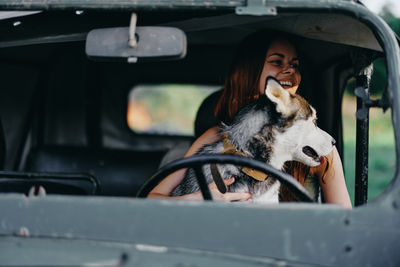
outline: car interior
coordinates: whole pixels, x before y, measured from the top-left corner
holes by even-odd
[[[299,92],[318,110],[318,125],[334,137],[340,154],[342,150],[341,100],[345,85],[350,77],[354,77],[375,59],[383,56],[382,48],[371,30],[359,21],[344,14],[283,12],[273,16],[238,16],[225,11],[160,13],[137,13],[137,26],[166,26],[180,28],[187,36],[187,50],[184,59],[130,63],[89,58],[85,51],[87,33],[91,30],[108,27],[129,27],[131,12],[116,11],[110,12],[105,21],[103,12],[88,11],[80,12],[69,10],[57,12],[41,12],[26,16],[0,20],[1,31],[8,33],[0,42],[0,71],[2,75],[2,87],[0,101],[1,119],[0,146],[3,180],[9,183],[14,173],[21,174],[20,183],[28,181],[30,185],[19,187],[18,191],[27,192],[32,185],[32,180],[44,175],[53,181],[54,188],[37,180],[36,184],[46,186],[47,193],[76,194],[87,194],[134,197],[142,185],[156,172],[160,165],[180,157],[195,138],[214,124],[213,110],[221,90],[217,90],[204,100],[193,121],[193,135],[136,132],[127,126],[128,93],[138,84],[177,84],[212,85],[222,89],[225,76],[237,46],[246,35],[261,29],[277,29],[298,35],[297,49],[301,56],[302,82]],[[164,158],[175,151],[177,146],[182,148],[170,160]],[[89,184],[90,189],[76,190],[80,183]],[[62,191],[57,188],[61,182],[66,186]],[[46,21],[54,21],[50,26]]]

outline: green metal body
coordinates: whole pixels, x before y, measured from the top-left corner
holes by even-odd
[[[335,205],[301,204],[282,204],[278,206],[260,206],[236,203],[230,204],[207,202],[199,203],[127,198],[62,196],[29,197],[13,194],[0,196],[0,265],[13,266],[143,266],[400,266],[399,248],[400,242],[400,175],[399,171],[400,133],[400,54],[397,40],[386,23],[361,5],[351,1],[203,1],[62,1],[50,0],[44,1],[0,1],[0,10],[67,10],[90,9],[102,11],[123,9],[133,10],[184,10],[192,9],[200,11],[215,10],[219,12],[252,12],[250,8],[244,11],[241,7],[276,8],[277,12],[317,13],[323,11],[349,15],[369,26],[376,36],[385,53],[388,75],[387,91],[390,102],[396,141],[397,169],[393,181],[382,195],[370,203],[347,211]]]

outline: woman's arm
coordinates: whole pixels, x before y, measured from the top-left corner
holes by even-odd
[[[147,198],[169,198],[174,199],[197,200],[204,200],[200,192],[197,192],[181,196],[171,197],[170,194],[176,186],[180,184],[186,172],[186,169],[182,169],[171,174],[164,179],[148,194]],[[217,127],[213,127],[208,130],[194,142],[185,155],[187,157],[194,155],[201,147],[205,145],[216,141],[220,139]],[[221,201],[227,201],[240,200],[244,201],[252,199],[250,193],[227,193],[223,194],[219,192],[214,182],[209,185],[210,191],[214,200]],[[234,178],[224,180],[225,184],[228,186],[234,182]]]
[[[339,204],[345,208],[352,209],[351,201],[347,189],[344,176],[342,162],[335,146],[332,152],[328,156],[328,160],[330,163],[326,172],[323,170],[326,168],[320,168],[317,172],[319,179],[319,183],[322,189],[323,195],[327,203],[334,203]]]

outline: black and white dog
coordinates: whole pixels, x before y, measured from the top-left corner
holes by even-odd
[[[333,148],[334,140],[329,134],[317,127],[316,122],[316,111],[307,101],[297,94],[291,94],[281,86],[279,82],[271,77],[267,77],[265,94],[243,108],[236,114],[231,125],[221,125],[221,132],[222,140],[206,145],[200,149],[197,154],[214,154],[225,153],[241,155],[265,162],[278,169],[282,169],[285,161],[298,161],[310,166],[319,166],[322,157],[328,155]],[[227,188],[229,192],[250,192],[254,202],[271,203],[278,203],[280,182],[270,177],[259,177],[260,172],[255,175],[250,173],[251,171],[232,165],[217,165],[221,177],[226,178],[235,177],[235,182]],[[174,196],[186,194],[198,191],[199,187],[193,171],[189,168],[181,184],[176,187],[170,195]],[[208,183],[213,182],[210,165],[205,165],[203,169]]]

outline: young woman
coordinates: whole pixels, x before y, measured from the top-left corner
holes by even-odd
[[[257,98],[264,91],[266,78],[271,76],[277,79],[285,89],[294,94],[297,92],[301,79],[299,68],[300,61],[297,55],[294,38],[286,34],[267,31],[269,32],[258,32],[247,37],[242,43],[234,60],[225,82],[225,88],[215,110],[215,114],[218,121],[226,123],[230,122],[237,111],[244,106]],[[345,183],[341,160],[335,147],[327,157],[327,161],[318,167],[310,168],[299,163],[291,162],[287,164],[286,169],[291,174],[313,194],[318,196],[318,184],[321,188],[325,202],[339,204],[346,208],[351,208],[351,203]],[[192,200],[202,200],[202,194],[198,192],[177,197],[169,197],[170,193],[182,180],[186,170],[182,169],[172,174],[167,177],[149,193],[148,198],[170,198]],[[208,130],[194,142],[184,157],[192,156],[202,146],[219,140],[218,125]],[[209,185],[213,199],[221,201],[251,201],[251,195],[247,193],[229,193],[221,194],[214,183]],[[281,201],[292,201],[296,200],[293,194],[286,188],[282,186],[280,194]],[[226,185],[234,184],[234,178],[225,180]]]

